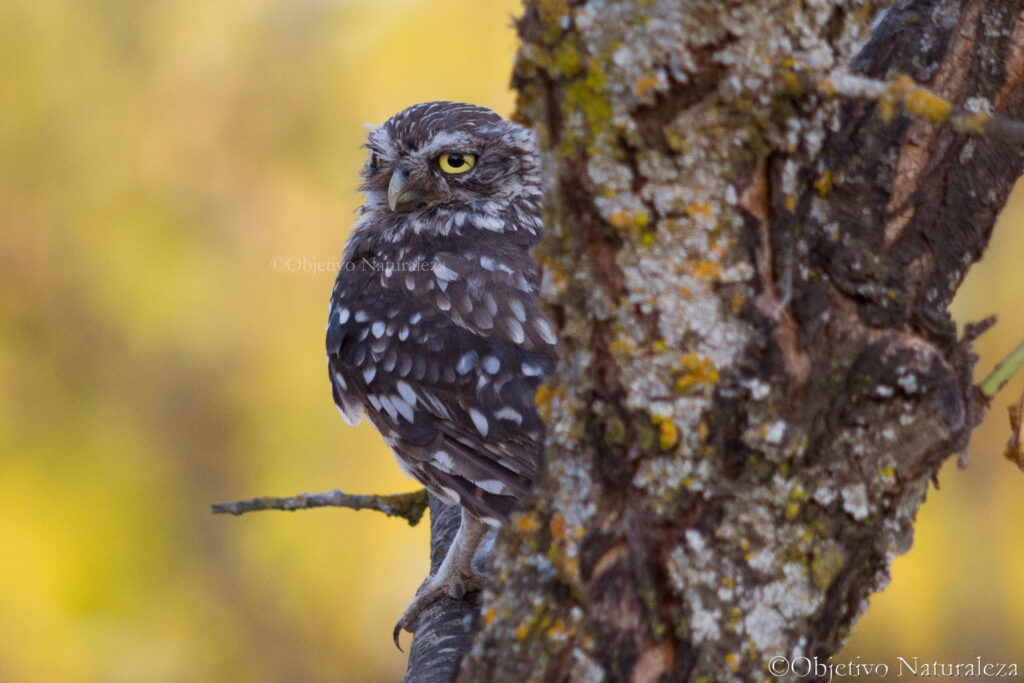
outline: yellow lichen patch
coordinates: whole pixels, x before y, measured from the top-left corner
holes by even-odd
[[[678,428],[670,421],[667,420],[660,423],[660,431],[659,444],[662,450],[667,450],[675,446],[678,441]]]
[[[704,202],[693,202],[687,208],[687,215],[691,217],[706,221],[712,217],[713,211],[713,207],[710,203]]]
[[[569,42],[562,42],[555,51],[553,57],[553,64],[555,71],[565,76],[574,76],[580,72],[580,61],[579,54],[575,46]]]
[[[635,91],[637,96],[641,97],[657,88],[658,80],[655,76],[646,76],[638,79],[635,84]]]
[[[625,338],[619,338],[609,343],[609,350],[613,355],[631,354],[635,349],[633,342]]]
[[[532,512],[526,513],[518,514],[514,516],[514,527],[521,535],[531,535],[540,529],[540,523],[536,514]]]
[[[717,279],[721,274],[721,264],[716,261],[705,261],[698,264],[693,271],[693,275],[699,279],[704,280]]]
[[[605,423],[605,442],[612,445],[617,445],[621,444],[625,441],[627,434],[626,425],[622,420],[615,416],[610,416]]]
[[[564,621],[559,617],[546,632],[547,637],[554,639],[566,634],[567,632]]]
[[[738,607],[732,607],[729,611],[729,628],[734,631],[737,631],[742,623],[743,611]]]
[[[912,115],[920,117],[936,123],[943,123],[948,120],[952,107],[951,103],[926,89],[921,87],[912,87],[905,97],[905,105],[908,112]]]
[[[557,398],[560,390],[551,388],[545,383],[538,386],[535,395],[535,403],[538,414],[544,422],[550,421],[551,415],[552,402]]]
[[[796,206],[796,200],[794,196],[788,193],[785,198],[785,205],[787,210],[791,212],[795,210]]]
[[[545,284],[554,288],[560,294],[564,294],[568,286],[568,282],[563,272],[562,268],[555,260],[548,258],[541,258],[539,263],[541,277]]]
[[[689,299],[692,295],[692,291],[689,287],[684,285],[680,290],[680,296],[685,299]]]
[[[621,230],[629,228],[634,228],[641,231],[645,229],[649,223],[649,215],[645,212],[640,212],[634,216],[624,210],[620,210],[613,213],[609,218],[609,223],[614,227]],[[645,234],[641,239],[649,237]],[[653,240],[653,236],[650,236],[651,240]]]
[[[731,311],[733,315],[738,315],[742,309],[745,300],[741,294],[737,293],[730,298],[730,303]]]
[[[802,503],[806,500],[806,494],[801,487],[797,486],[790,491],[785,508],[786,517],[791,519],[796,517],[799,513],[802,507]]]
[[[534,4],[542,20],[550,22],[556,22],[563,16],[569,13],[568,3],[567,0],[537,0]]]
[[[957,128],[962,131],[977,134],[984,134],[986,125],[989,117],[986,113],[981,112],[963,117],[957,124]]]
[[[832,172],[829,170],[825,170],[821,177],[814,181],[814,186],[823,198],[832,189],[833,181]]]
[[[698,384],[698,380],[692,376],[687,375],[677,379],[676,386],[677,392],[684,393],[697,384]]]
[[[575,127],[566,130],[562,151],[567,154],[572,152],[578,144],[583,144],[588,153],[593,153],[595,141],[608,135],[608,123],[611,119],[612,109],[606,86],[606,76],[594,63],[588,62],[585,66],[585,75],[573,79],[568,85],[562,104],[563,113],[567,119],[574,118],[580,114],[584,116],[585,128]]]
[[[566,557],[562,565],[563,571],[563,576],[571,582],[575,582],[579,577],[579,558],[576,556]]]
[[[484,611],[484,617],[486,625],[491,625],[496,619],[497,614],[495,608],[491,607]]]
[[[727,664],[734,673],[737,672],[740,664],[740,659],[734,652],[730,652],[726,654],[725,660]]]
[[[665,340],[660,339],[654,341],[652,345],[655,352],[664,352],[667,348],[667,344]]]
[[[834,549],[830,549],[816,555],[812,558],[810,576],[815,586],[822,590],[827,589],[832,581],[842,568],[845,561],[845,556],[838,550]]]
[[[684,374],[676,380],[676,388],[681,394],[696,386],[713,384],[719,380],[719,373],[715,364],[711,359],[695,352],[690,352],[680,356],[679,361],[683,368]]]
[[[552,518],[550,524],[551,533],[553,538],[559,541],[564,541],[566,537],[566,526],[564,517],[556,513]]]
[[[630,226],[633,222],[633,220],[629,213],[623,210],[615,211],[609,218],[609,221],[612,226],[621,229]]]
[[[672,130],[670,131],[666,131],[666,140],[670,148],[675,151],[681,153],[685,153],[688,148],[688,143],[685,133]]]
[[[528,624],[524,622],[518,625],[515,631],[515,636],[517,640],[522,641],[526,639],[529,634],[530,630]]]
[[[797,93],[803,91],[799,80],[795,73],[791,71],[787,71],[783,73],[783,81],[785,88],[791,92]]]

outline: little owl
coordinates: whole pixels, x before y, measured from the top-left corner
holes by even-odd
[[[369,151],[361,188],[365,198],[332,293],[326,337],[327,359],[334,400],[344,419],[355,426],[365,414],[393,450],[400,467],[440,499],[461,506],[461,526],[438,572],[426,579],[395,629],[414,630],[420,611],[443,593],[455,597],[480,586],[471,561],[488,526],[499,526],[534,482],[541,459],[544,429],[533,402],[538,385],[554,368],[556,335],[538,307],[537,265],[530,254],[542,228],[539,160],[531,132],[480,106],[450,102],[433,102],[409,107],[370,132],[366,145]]]

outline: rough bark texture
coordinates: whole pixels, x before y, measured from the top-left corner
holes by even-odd
[[[973,358],[945,310],[971,263],[979,258],[1023,161],[1020,149],[881,110],[878,103],[827,101],[800,86],[844,65],[882,80],[906,74],[958,105],[1024,118],[1022,0],[918,0],[899,2],[665,0],[599,1],[529,0],[518,25],[523,42],[514,77],[521,119],[538,129],[545,156],[548,233],[540,249],[545,299],[560,330],[562,361],[556,376],[538,393],[538,405],[549,426],[548,464],[534,498],[501,534],[469,651],[457,673],[462,681],[770,680],[769,658],[828,655],[836,651],[873,592],[885,586],[891,560],[911,546],[914,517],[942,461],[964,449],[981,410],[971,380]]]

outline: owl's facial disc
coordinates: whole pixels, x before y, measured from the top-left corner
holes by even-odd
[[[407,176],[400,168],[396,168],[393,172],[389,182],[387,195],[389,207],[393,211],[401,205],[406,205],[418,202],[423,197],[423,193],[416,187],[410,184]]]

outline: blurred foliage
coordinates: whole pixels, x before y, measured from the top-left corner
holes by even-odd
[[[0,5],[0,363],[0,496],[6,508],[0,539],[0,681],[397,681],[405,663],[390,643],[390,628],[427,570],[427,532],[375,514],[333,510],[255,514],[236,519],[210,516],[210,502],[336,488],[357,493],[412,490],[371,427],[347,428],[333,409],[323,359],[322,331],[334,268],[352,218],[365,122],[378,123],[409,104],[436,99],[466,100],[509,113],[515,99],[506,87],[516,40],[509,23],[518,3],[470,0],[148,2],[7,0]],[[1024,547],[1016,538],[1024,527],[1024,478],[1000,456],[1007,433],[1004,405],[1023,387],[1018,378],[1006,389],[972,444],[972,468],[960,473],[950,466],[922,512],[915,549],[895,564],[891,589],[876,597],[846,653],[890,661],[896,656],[1024,658],[1018,635],[1024,631]],[[962,322],[1003,310],[1001,324],[979,341],[982,373],[1024,336],[1016,289],[1021,283],[1024,201],[1019,194],[1005,215],[988,258],[972,274],[955,307]]]

